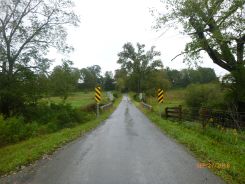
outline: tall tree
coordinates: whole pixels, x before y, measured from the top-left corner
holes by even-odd
[[[111,71],[107,71],[105,72],[104,81],[104,90],[107,91],[111,91],[115,89],[115,85],[114,81],[113,74]]]
[[[81,75],[81,80],[84,82],[80,85],[82,89],[89,90],[93,90],[96,85],[102,85],[103,83],[101,73],[101,67],[98,65],[94,65],[86,68],[82,68],[80,71]]]
[[[15,86],[22,80],[18,78],[24,75],[28,69],[32,70],[35,74],[41,71],[45,72],[49,66],[51,61],[46,56],[50,48],[53,47],[61,51],[70,51],[72,48],[67,45],[66,42],[67,33],[65,27],[67,25],[71,25],[75,26],[78,25],[79,20],[72,10],[73,4],[71,0],[2,0],[0,3],[0,85],[0,109],[9,109],[5,113],[9,114],[9,112],[15,103],[17,98],[25,96],[25,92],[19,90],[18,94],[14,91],[19,87]],[[21,99],[22,103],[24,103],[23,98]]]
[[[117,62],[121,64],[121,68],[125,69],[130,77],[131,86],[132,86],[134,90],[138,92],[142,92],[142,84],[146,79],[147,81],[147,75],[153,71],[157,70],[158,69],[162,69],[163,67],[161,60],[157,58],[156,60],[156,57],[160,56],[160,52],[154,50],[155,47],[150,47],[152,48],[148,51],[144,50],[145,46],[146,45],[137,43],[137,45],[135,49],[133,45],[129,42],[123,45],[123,51],[118,54],[119,58]]]
[[[127,75],[127,71],[124,69],[123,68],[115,70],[115,76],[114,76],[116,84],[116,89],[119,91],[123,92],[127,92],[128,90],[127,82],[128,80],[127,81],[128,76]]]
[[[5,74],[12,75],[18,73],[21,67],[38,68],[42,68],[43,64],[47,64],[45,57],[50,47],[54,47],[62,51],[67,51],[69,48],[65,41],[67,34],[65,30],[65,25],[77,25],[79,21],[77,16],[72,11],[73,3],[69,0],[17,0],[5,0],[0,2],[0,28],[1,66],[1,72]]]
[[[198,59],[202,50],[209,55],[213,62],[231,73],[234,78],[234,98],[241,106],[245,107],[245,58],[244,54],[245,32],[245,0],[195,0],[197,1],[189,0],[164,0],[168,11],[157,18],[157,24],[156,28],[161,29],[169,26],[176,27],[182,24],[183,26],[184,33],[188,34],[191,38],[191,42],[187,44],[184,53],[189,61],[193,61],[193,59]]]
[[[152,72],[147,76],[147,80],[145,80],[143,84],[143,88],[147,90],[143,91],[147,94],[146,95],[156,96],[157,89],[163,89],[165,91],[169,89],[171,85],[170,81],[168,79],[166,72],[162,69],[160,70],[159,70]]]
[[[72,68],[72,64],[74,64],[70,61],[63,61],[63,62],[62,66],[56,66],[53,71],[50,77],[50,81],[51,89],[53,93],[53,95],[58,96],[60,96],[65,101],[68,97],[70,93],[75,91],[78,80],[80,77],[80,73],[78,69],[74,68]]]

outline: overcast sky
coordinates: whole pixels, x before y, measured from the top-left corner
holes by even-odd
[[[66,56],[59,56],[55,52],[50,55],[57,60],[54,64],[60,64],[60,57],[64,57],[68,58],[74,62],[75,67],[81,68],[93,65],[100,65],[103,72],[108,71],[113,71],[120,67],[116,62],[118,58],[117,55],[122,49],[123,44],[127,42],[138,43],[144,43],[148,49],[149,48],[154,45],[162,54],[161,58],[165,67],[168,66],[175,69],[180,69],[188,67],[187,65],[182,62],[183,58],[179,57],[173,61],[170,60],[183,50],[186,42],[188,42],[189,38],[182,35],[176,30],[172,30],[159,37],[163,32],[157,32],[151,28],[154,24],[154,20],[149,10],[151,8],[164,9],[164,5],[158,0],[78,0],[74,0],[76,6],[75,10],[81,19],[81,25],[77,28],[68,28],[68,43],[74,47],[75,51]],[[226,72],[212,63],[212,62],[208,57],[204,57],[205,61],[202,66],[214,68],[216,72],[219,76]]]

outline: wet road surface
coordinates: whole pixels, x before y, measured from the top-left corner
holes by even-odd
[[[157,128],[135,107],[131,103],[125,95],[117,110],[98,128],[84,138],[81,138],[69,144],[62,149],[58,151],[49,159],[39,161],[35,166],[24,169],[24,171],[12,176],[5,178],[1,183],[40,184],[204,184],[208,183],[215,184],[223,183],[223,181],[206,169],[197,168],[198,161],[185,150],[181,145],[177,144],[166,136]]]

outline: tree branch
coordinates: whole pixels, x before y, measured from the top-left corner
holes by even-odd
[[[176,59],[178,57],[184,54],[190,53],[188,52],[181,52],[181,53],[177,55],[173,58],[170,60],[172,61]],[[197,53],[205,49],[199,49],[191,52],[193,53]]]
[[[233,2],[228,11],[223,14],[226,15],[221,17],[217,20],[218,26],[218,27],[221,26],[224,21],[230,16],[237,11],[238,8],[239,10],[240,6],[238,6],[240,4],[237,4],[241,1],[236,1],[234,2]],[[243,4],[241,6],[243,6],[245,4],[243,1]]]
[[[0,20],[2,24],[2,32],[3,36],[7,49],[7,58],[9,62],[11,59],[10,47],[10,43],[7,37],[6,32],[6,28],[4,23],[3,20],[0,19]]]
[[[196,36],[197,34],[198,39],[200,39],[202,44],[203,49],[205,50],[213,61],[215,63],[228,71],[232,71],[233,69],[233,67],[227,63],[223,62],[220,58],[217,51],[211,48],[205,36],[203,31],[199,28],[197,27],[199,26],[195,26],[196,24],[196,22],[194,18],[192,16],[190,19],[190,23],[197,33]]]
[[[14,60],[16,60],[19,55],[26,45],[40,32],[45,26],[49,24],[50,19],[54,12],[54,10],[53,10],[48,17],[46,22],[43,24],[35,31],[34,32],[30,37],[26,39],[26,41],[22,44],[17,53],[14,57]]]
[[[30,9],[30,5],[32,1],[33,0],[29,0],[29,1],[26,6],[19,19],[15,27],[11,30],[9,38],[10,41],[12,38],[12,37],[17,30],[21,22],[26,15],[27,15],[39,5],[42,1],[42,0],[39,1],[36,5],[31,8]],[[29,11],[28,9],[29,7]]]

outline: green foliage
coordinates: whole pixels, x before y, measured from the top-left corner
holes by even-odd
[[[78,109],[74,109],[69,105],[65,105],[61,104],[57,105],[58,104],[52,104],[51,107],[51,112],[53,111],[52,119],[51,121],[58,126],[59,129],[70,127],[72,127],[76,124],[79,123],[83,123],[91,119],[92,117],[93,116],[88,113],[90,112],[84,112]]]
[[[245,110],[245,82],[244,78],[245,74],[245,68],[241,67],[239,67],[238,71],[231,72],[231,74],[228,74],[223,77],[222,82],[223,86],[227,88],[227,89],[231,89],[228,94],[227,96],[227,100],[232,104],[236,104],[237,108],[238,106],[237,110],[240,112],[244,112]]]
[[[102,87],[103,81],[103,77],[101,75],[101,67],[98,65],[94,65],[86,68],[82,68],[80,71],[81,77],[81,83],[79,84],[79,88],[83,90],[89,91],[90,90],[94,90],[94,89],[96,85],[101,85]]]
[[[141,101],[139,97],[139,94],[138,93],[134,93],[133,96],[133,100],[137,102],[140,102]]]
[[[22,69],[19,73],[11,77],[7,77],[0,72],[0,112],[7,116],[7,117],[13,115],[20,114],[25,104],[34,104],[42,97],[47,95],[48,83],[48,78],[43,74],[36,74],[32,71],[29,69]]]
[[[105,74],[103,81],[104,80],[103,84],[104,83],[104,84],[103,87],[104,85],[104,90],[107,91],[111,91],[115,90],[115,86],[113,77],[113,73],[112,72],[108,72],[108,70]]]
[[[208,83],[210,84],[193,84],[189,86],[188,87],[186,92],[185,99],[186,105],[192,109],[193,109],[193,113],[198,113],[199,109],[202,107],[204,107],[214,109],[222,109],[226,108],[227,102],[226,103],[225,98],[226,92],[221,88],[220,84],[212,83]]]
[[[37,135],[38,126],[35,122],[27,124],[25,123],[23,118],[21,117],[14,117],[8,118],[4,120],[2,116],[0,116],[0,146],[2,146],[11,143],[15,143],[33,136]]]
[[[35,103],[47,92],[46,79],[47,74],[51,61],[46,57],[51,47],[63,52],[68,52],[73,49],[66,44],[67,33],[64,25],[76,26],[80,21],[73,11],[73,4],[71,0],[51,1],[42,1],[30,0],[14,1],[10,1],[0,1],[0,69],[0,111],[6,117],[19,114],[24,105],[30,103]]]
[[[165,90],[163,91],[167,91],[170,87],[171,86],[170,81],[169,81],[165,71],[163,70],[158,70],[149,74],[149,75],[146,81],[142,84],[142,88],[145,89],[145,94],[148,96],[156,96],[157,91],[159,88]]]
[[[63,61],[63,65],[61,66],[56,66],[53,71],[50,77],[50,83],[52,92],[54,96],[59,96],[66,100],[69,94],[75,90],[78,80],[80,77],[80,72],[77,70],[71,67],[72,63],[71,61]]]
[[[244,54],[243,56],[244,49],[242,45],[244,45],[244,32],[245,25],[243,16],[245,3],[244,0],[233,0],[235,1],[225,0],[222,1],[218,0],[195,1],[189,0],[164,0],[167,10],[165,13],[157,16],[157,24],[156,29],[166,29],[170,27],[175,27],[179,25],[178,23],[183,24],[181,31],[191,36],[191,42],[186,45],[186,58],[193,62],[193,59],[200,58],[199,53],[204,50],[216,64],[228,71],[236,70],[233,66],[239,65],[240,62],[244,62]]]
[[[126,69],[122,68],[121,69],[117,69],[115,72],[116,89],[117,90],[121,92],[127,92],[128,90],[128,80],[127,80],[128,78]]]
[[[86,122],[90,120],[94,117],[93,113],[81,111],[80,109],[73,109],[70,105],[66,104],[52,104],[48,105],[43,104],[41,105],[35,105],[25,106],[24,117],[12,117],[5,119],[0,115],[0,146],[21,141],[37,135],[49,133],[57,131],[64,128],[73,127],[78,124]]]
[[[113,96],[116,100],[116,98],[119,98],[119,92],[115,91],[113,92]]]

